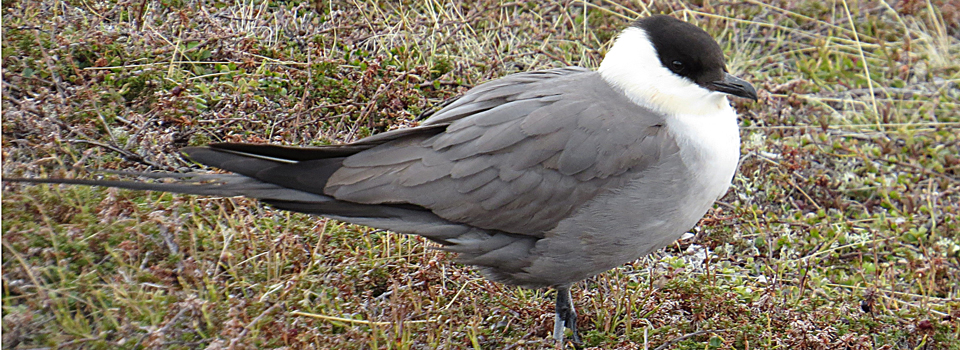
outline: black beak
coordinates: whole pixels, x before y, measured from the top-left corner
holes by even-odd
[[[725,72],[722,81],[715,81],[706,83],[704,87],[710,90],[724,93],[748,99],[757,100],[758,98],[756,89],[749,83],[728,73]]]

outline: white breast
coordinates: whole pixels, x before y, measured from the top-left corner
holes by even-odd
[[[677,140],[681,151],[681,157],[686,165],[694,172],[697,184],[701,186],[710,201],[716,200],[725,193],[729,187],[739,161],[740,138],[735,113],[724,96],[715,96],[720,105],[713,114],[683,114],[670,117],[667,122],[669,130]]]

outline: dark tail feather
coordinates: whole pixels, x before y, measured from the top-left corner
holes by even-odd
[[[368,137],[350,144],[309,147],[285,146],[266,144],[232,143],[221,143],[211,144],[206,147],[183,149],[193,158],[192,153],[200,149],[228,152],[289,163],[294,162],[346,157],[391,141],[415,135],[432,135],[442,132],[448,126],[445,124],[434,125],[394,130]]]
[[[215,144],[211,144],[207,147],[196,147],[186,148],[182,150],[193,158],[193,153],[199,150],[220,151],[224,151],[258,157],[291,162],[343,157],[349,156],[372,147],[372,145],[357,145],[351,144],[330,146],[308,147],[294,147],[264,144],[230,143],[219,143]]]
[[[329,157],[311,160],[295,161],[270,157],[273,147],[253,147],[253,145],[231,144],[247,151],[255,151],[259,153],[249,153],[225,149],[201,147],[195,148],[186,148],[182,151],[193,160],[206,165],[232,172],[264,182],[296,190],[322,195],[328,178],[342,166],[343,157]],[[261,149],[269,152],[260,153]]]
[[[258,173],[262,170],[285,165],[296,164],[296,162],[283,159],[277,159],[269,157],[264,157],[257,154],[238,153],[232,151],[222,150],[206,147],[191,147],[180,150],[194,161],[211,167],[225,170],[246,176],[256,178]]]

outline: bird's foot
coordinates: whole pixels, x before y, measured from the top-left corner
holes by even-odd
[[[572,333],[571,340],[575,347],[579,349],[581,342],[577,330],[577,314],[573,306],[568,285],[564,287],[557,287],[557,295],[555,312],[556,312],[554,331],[554,339],[558,342],[564,342],[566,337],[564,332],[565,328],[569,328]]]

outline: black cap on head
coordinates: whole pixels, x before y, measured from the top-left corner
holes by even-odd
[[[710,90],[756,100],[757,96],[756,91],[751,84],[728,74],[722,50],[717,42],[707,33],[696,26],[666,15],[657,15],[639,19],[634,22],[633,26],[644,30],[656,50],[662,65],[678,75],[689,79],[699,85]]]
[[[666,15],[658,15],[640,19],[634,22],[633,26],[643,29],[657,51],[661,63],[676,74],[687,78],[700,85],[723,79],[726,68],[722,50],[716,41],[707,33],[696,26]]]

